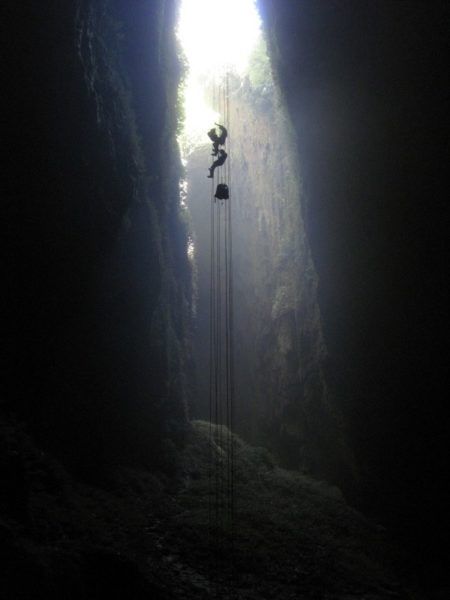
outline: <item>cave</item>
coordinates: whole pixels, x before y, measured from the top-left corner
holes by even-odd
[[[18,3],[4,2],[5,150],[3,184],[4,384],[0,412],[0,595],[1,599],[200,598],[346,600],[351,598],[439,600],[448,597],[448,423],[446,417],[446,225],[444,214],[448,141],[448,2],[407,0],[257,0],[202,3],[221,7],[217,17],[199,21],[213,46],[209,55],[243,56],[239,43],[253,41],[246,66],[226,73],[226,104],[212,112],[216,84],[203,80],[210,107],[198,106],[202,124],[188,137],[188,106],[184,102],[190,67],[180,37],[180,15],[193,0],[77,0],[73,2]],[[210,207],[230,207],[232,272],[233,344],[227,340],[233,387],[233,417],[224,424],[211,416],[211,240]],[[206,130],[225,115],[229,128],[227,169],[230,199],[214,200],[207,174],[213,157]],[[255,14],[259,28],[254,37],[244,20],[247,10]],[[217,475],[227,455],[226,480]],[[219,500],[226,497],[226,515]]]

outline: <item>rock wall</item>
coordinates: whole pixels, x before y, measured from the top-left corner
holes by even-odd
[[[325,339],[330,352],[330,370],[363,472],[364,503],[417,543],[431,552],[438,546],[428,536],[444,519],[446,499],[439,482],[448,457],[445,409],[442,401],[445,380],[439,330],[446,319],[443,272],[445,229],[442,224],[442,210],[447,188],[444,170],[446,151],[448,71],[446,61],[449,16],[447,3],[345,1],[333,2],[260,0],[275,76],[279,82],[296,129],[306,198],[305,225],[319,279],[318,297],[324,324]]]
[[[6,272],[10,318],[6,341],[10,352],[5,406],[28,424],[41,443],[70,465],[88,472],[100,465],[131,461],[158,466],[168,439],[179,442],[186,422],[186,388],[190,321],[191,271],[186,256],[187,232],[179,213],[178,182],[181,170],[176,142],[178,85],[181,73],[174,33],[176,9],[174,1],[136,2],[132,6],[120,0],[82,1],[69,3],[51,2],[36,6],[9,3],[11,64],[8,76],[10,148],[6,171],[7,199],[4,238],[11,261]]]

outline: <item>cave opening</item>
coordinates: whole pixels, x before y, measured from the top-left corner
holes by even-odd
[[[179,137],[179,143],[183,157],[186,161],[192,150],[207,143],[206,132],[211,125],[220,115],[214,110],[210,93],[212,85],[219,82],[228,71],[242,78],[248,71],[250,58],[262,34],[260,17],[254,0],[231,0],[225,4],[219,0],[181,0],[177,30],[177,36],[183,51],[187,69],[186,76],[181,88],[183,114],[183,127]]]
[[[180,181],[180,206],[183,210],[192,230],[188,236],[186,251],[195,273],[196,232],[190,216],[189,199],[192,195],[189,190],[190,156],[201,148],[206,149],[207,132],[215,122],[224,120],[224,105],[221,110],[215,102],[218,91],[223,85],[225,78],[231,73],[239,80],[247,74],[250,58],[261,36],[261,23],[255,0],[247,0],[240,2],[234,0],[225,6],[217,0],[212,1],[204,0],[183,0],[179,5],[179,10],[176,34],[181,51],[180,60],[183,66],[183,72],[178,91],[178,118],[179,122],[177,140],[185,175]],[[226,43],[230,31],[236,38],[233,44]],[[196,299],[194,298],[194,312],[196,313]],[[208,155],[205,151],[205,162]]]

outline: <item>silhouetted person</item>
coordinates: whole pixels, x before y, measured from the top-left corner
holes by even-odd
[[[217,156],[219,150],[219,146],[224,145],[227,137],[227,129],[223,126],[217,123],[214,124],[219,127],[220,131],[220,135],[218,137],[217,133],[216,128],[212,128],[207,134],[213,143],[213,149],[212,156]]]
[[[218,151],[219,156],[218,157],[213,163],[209,169],[210,173],[207,177],[209,178],[213,178],[215,168],[224,164],[227,158],[227,153],[222,149]]]
[[[224,145],[228,134],[227,129],[223,126],[217,123],[214,124],[217,125],[221,131],[219,136],[218,139],[219,145]]]
[[[210,138],[213,143],[218,140],[218,137],[217,132],[215,127],[214,127],[207,132],[208,137]]]

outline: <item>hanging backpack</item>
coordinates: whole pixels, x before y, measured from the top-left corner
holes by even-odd
[[[225,200],[229,199],[229,189],[227,184],[221,183],[217,185],[217,187],[216,192],[214,197],[220,200]]]

